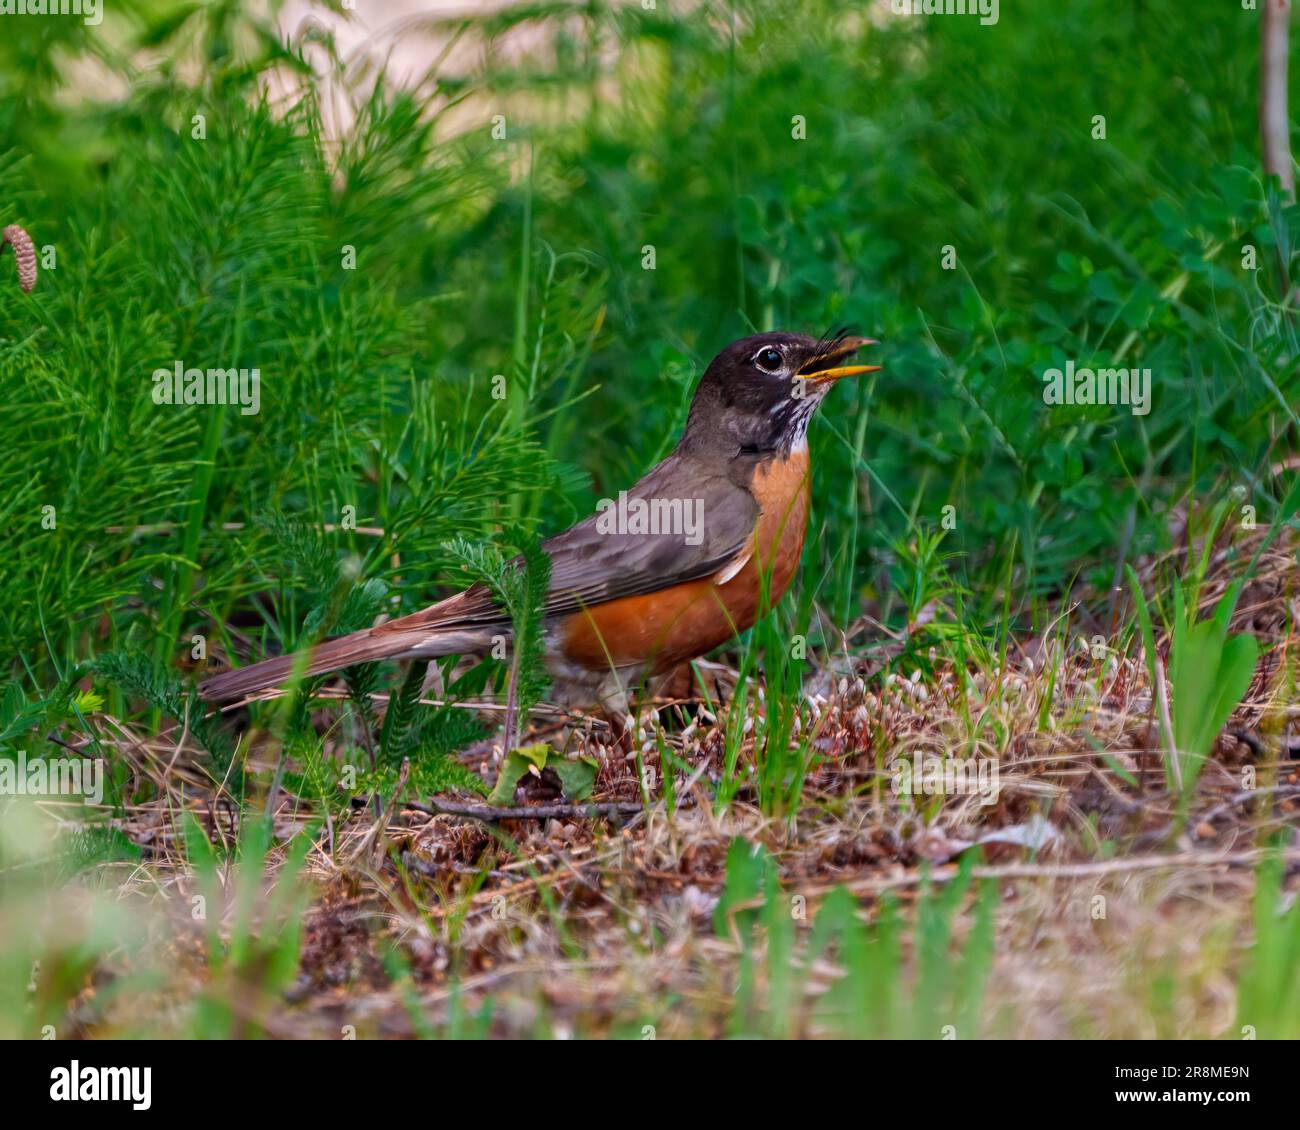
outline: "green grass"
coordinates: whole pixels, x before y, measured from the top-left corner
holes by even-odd
[[[633,479],[666,450],[682,420],[692,372],[731,337],[769,324],[815,331],[847,321],[884,339],[885,375],[834,396],[814,432],[817,505],[803,581],[838,626],[871,594],[899,621],[908,585],[888,563],[892,547],[938,530],[947,504],[956,523],[945,540],[974,625],[999,618],[1003,575],[1012,579],[1011,618],[1020,628],[1080,573],[1107,585],[1115,564],[1168,543],[1162,515],[1187,491],[1216,493],[1238,483],[1266,522],[1282,493],[1267,469],[1294,420],[1293,329],[1270,298],[1269,272],[1242,271],[1238,247],[1251,242],[1267,266],[1278,224],[1292,224],[1251,173],[1255,118],[1243,98],[1256,52],[1250,24],[1233,11],[1190,14],[1171,2],[1131,10],[1080,2],[1063,14],[1028,7],[989,30],[944,20],[897,22],[843,36],[841,5],[736,4],[736,45],[718,50],[709,12],[586,12],[583,27],[613,50],[433,82],[431,89],[473,111],[454,128],[422,98],[381,84],[365,98],[331,168],[311,87],[286,112],[248,96],[258,71],[281,60],[236,5],[213,5],[173,29],[119,21],[118,38],[157,38],[172,53],[205,50],[209,63],[195,86],[170,68],[135,76],[123,49],[107,61],[128,76],[124,97],[104,104],[54,104],[59,81],[36,79],[55,53],[89,46],[71,20],[39,35],[19,24],[6,82],[39,108],[0,111],[0,219],[19,220],[59,255],[30,298],[12,290],[0,312],[4,519],[15,529],[0,612],[0,646],[38,671],[132,642],[165,667],[180,662],[194,633],[220,637],[232,613],[278,571],[258,522],[278,510],[310,523],[338,523],[344,506],[386,538],[335,531],[329,550],[392,582],[412,607],[455,578],[444,547],[454,536],[485,540],[504,515],[556,529]],[[154,406],[145,394],[152,369],[174,362],[259,366],[265,387],[259,416]],[[1155,382],[1151,415],[1042,405],[1040,372],[1066,360],[1151,366]],[[554,111],[611,80],[620,93],[583,114]],[[512,97],[507,140],[490,138],[490,110]],[[504,32],[509,14],[465,21],[469,37]],[[1130,42],[1139,47],[1124,67],[1081,67]],[[1090,139],[1091,114],[1109,110],[1107,141]],[[193,105],[205,107],[207,140],[190,137]],[[257,643],[284,633],[279,601]],[[807,140],[790,138],[792,114],[809,119]],[[57,530],[39,528],[43,505],[56,506]],[[656,270],[642,270],[642,246],[656,247]],[[492,399],[493,375],[506,377],[506,398]],[[956,247],[958,270],[941,266],[945,246]],[[170,532],[105,533],[166,523]]]
[[[206,656],[257,658],[421,606],[481,576],[505,586],[500,562],[627,487],[676,442],[694,379],[718,348],[754,329],[854,329],[882,339],[883,374],[835,392],[813,426],[813,518],[796,589],[727,654],[742,678],[718,713],[724,740],[710,811],[721,821],[750,804],[796,839],[811,777],[824,767],[805,693],[813,671],[902,678],[951,676],[962,685],[953,748],[1011,753],[1020,703],[1011,688],[1023,640],[1047,637],[1047,673],[1027,691],[1037,733],[1078,728],[1091,704],[1059,700],[1077,634],[1154,654],[1157,626],[1172,635],[1169,785],[1183,807],[1256,663],[1251,637],[1227,630],[1248,562],[1232,561],[1237,586],[1209,620],[1198,612],[1211,554],[1249,506],[1276,537],[1295,518],[1295,471],[1274,472],[1297,447],[1300,340],[1280,297],[1293,291],[1300,213],[1259,176],[1256,149],[1257,21],[1234,5],[1011,2],[994,28],[959,19],[877,20],[834,0],[711,0],[681,8],[551,2],[430,20],[426,28],[468,48],[523,30],[546,46],[464,69],[432,50],[423,82],[401,83],[344,60],[329,41],[304,48],[235,0],[184,8],[146,0],[108,9],[102,31],[71,20],[13,21],[0,45],[0,223],[25,226],[47,260],[34,293],[22,295],[0,255],[0,521],[9,532],[0,576],[0,752],[54,753],[50,738],[88,740],[109,759],[113,811],[170,800],[91,716],[103,711],[162,744],[190,736],[207,778],[248,820],[235,886],[252,901],[272,849],[255,818],[279,789],[342,825],[359,799],[389,796],[408,757],[414,794],[487,787],[456,755],[487,732],[463,703],[517,692],[523,714],[544,697],[534,653],[442,675],[446,706],[419,707],[421,669],[355,668],[323,724],[312,680],[234,720],[206,717],[191,691]],[[807,939],[786,913],[771,860],[734,846],[725,900],[762,900],[740,931],[731,1035],[782,1036],[817,1027],[856,1036],[984,1032],[991,895],[960,878],[902,909],[829,896]],[[278,998],[300,953],[293,929],[253,930],[243,901],[232,931],[207,936],[211,983]],[[6,985],[38,954],[54,973],[36,995],[49,1014],[132,929],[110,905],[84,934],[15,948]],[[1043,403],[1043,370],[1065,364],[1151,368],[1151,412]],[[261,412],[154,404],[150,374],[175,364],[259,369]],[[1245,978],[1241,1009],[1276,1029],[1295,932],[1263,900],[1255,928],[1263,962]],[[805,1007],[804,978],[818,954],[836,961],[859,1012]],[[207,995],[187,1032],[215,1036],[253,1028]],[[493,1017],[454,998],[450,1034],[486,1034]],[[566,956],[582,952],[558,903],[545,904]],[[1129,566],[1162,559],[1155,581],[1117,593]],[[190,834],[190,863],[211,887],[218,861]],[[268,914],[293,917],[298,857]],[[672,814],[688,803],[670,770],[659,784]],[[536,601],[522,589],[505,595],[521,624]],[[22,1016],[27,998],[9,989],[2,1016]],[[660,768],[678,754],[655,729]],[[381,723],[372,694],[399,696]],[[1138,779],[1103,750],[1126,788]]]
[[[860,920],[857,899],[842,889],[829,893],[810,927],[807,898],[783,893],[775,867],[763,851],[740,839],[733,841],[728,855],[726,885],[714,919],[720,934],[737,938],[740,952],[730,1036],[787,1039],[815,1030],[839,1038],[910,1039],[976,1038],[985,1034],[984,987],[991,956],[996,885],[985,881],[972,901],[969,933],[959,942],[954,939],[954,923],[968,900],[975,856],[967,856],[959,876],[937,891],[924,884],[917,904],[913,955],[904,951],[904,925],[895,899],[886,895],[867,924]],[[833,961],[843,977],[823,998],[809,994],[810,971],[819,961]]]

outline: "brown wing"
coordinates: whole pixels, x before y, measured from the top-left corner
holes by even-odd
[[[752,495],[720,474],[712,474],[673,455],[653,469],[627,495],[627,502],[680,501],[679,514],[699,520],[654,534],[611,531],[598,513],[542,543],[553,564],[546,610],[547,617],[561,617],[604,602],[653,592],[713,574],[735,562],[751,541],[760,508]],[[486,586],[480,583],[416,613],[322,643],[312,650],[301,673],[309,676],[384,658],[470,653],[485,645],[491,634],[509,627],[509,621]],[[199,691],[212,702],[238,697],[285,681],[302,659],[297,655],[284,655],[223,673],[203,682]]]
[[[733,560],[749,544],[758,516],[758,505],[750,493],[721,474],[708,474],[698,465],[673,455],[656,467],[627,492],[628,507],[659,505],[661,517],[679,513],[685,522],[654,533],[617,532],[612,514],[595,514],[542,544],[553,562],[547,614],[564,615],[612,599],[655,591],[715,573]]]
[[[627,494],[628,505],[678,502],[681,516],[699,519],[696,529],[685,524],[657,533],[618,532],[612,519],[599,512],[541,543],[551,560],[550,590],[545,607],[546,616],[562,616],[609,600],[656,591],[718,572],[747,547],[760,511],[752,495],[721,473],[711,472],[674,454],[652,469]],[[487,587],[479,583],[457,597],[382,626],[375,631],[405,631],[415,627],[455,628],[492,628],[509,624]]]

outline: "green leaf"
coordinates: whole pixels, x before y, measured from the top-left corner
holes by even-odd
[[[1125,569],[1133,595],[1138,614],[1148,674],[1154,692],[1156,677],[1156,651],[1153,627],[1149,609],[1133,566],[1127,563]]]
[[[552,769],[560,780],[565,797],[572,802],[580,802],[589,797],[594,787],[599,765],[593,758],[583,756],[576,759],[557,757],[549,758],[547,767]]]
[[[1222,647],[1218,670],[1217,690],[1207,709],[1207,725],[1209,736],[1206,753],[1217,734],[1248,690],[1253,678],[1260,651],[1258,641],[1251,635],[1242,634],[1229,637]]]
[[[589,796],[594,786],[599,764],[590,757],[569,759],[559,755],[545,742],[511,750],[503,764],[495,786],[489,798],[490,802],[497,805],[508,805],[512,803],[517,785],[530,770],[535,769],[538,773],[550,768],[559,779],[565,798],[572,802],[580,802]]]
[[[502,766],[495,786],[489,798],[490,802],[497,805],[509,805],[513,800],[515,790],[519,782],[532,766],[540,772],[545,766],[551,748],[543,743],[512,750],[507,754]]]
[[[769,865],[767,855],[761,845],[752,844],[740,837],[732,839],[728,850],[723,891],[714,913],[714,927],[719,937],[730,937],[734,907],[756,902],[763,889],[764,877]],[[748,910],[736,916],[743,937],[749,924],[757,915],[757,910]]]

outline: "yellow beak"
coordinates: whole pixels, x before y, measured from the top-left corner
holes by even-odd
[[[829,368],[810,373],[799,373],[801,378],[818,384],[831,383],[849,377],[880,371],[881,365],[852,365]],[[832,353],[828,354],[825,359],[843,359],[866,345],[880,344],[872,338],[852,337],[843,340]]]
[[[883,367],[879,365],[854,365],[823,370],[818,372],[804,375],[803,379],[820,383],[832,383],[844,378],[880,371]]]

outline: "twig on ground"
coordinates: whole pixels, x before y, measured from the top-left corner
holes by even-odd
[[[1234,795],[1199,817],[1199,822],[1208,822],[1240,805],[1248,803],[1253,799],[1269,794],[1276,794],[1282,797],[1292,796],[1300,794],[1300,786],[1292,785],[1275,785],[1248,790],[1244,790]]]
[[[606,802],[582,804],[547,804],[532,806],[515,806],[505,807],[444,801],[434,797],[427,805],[414,802],[405,802],[405,806],[432,815],[457,815],[490,822],[512,819],[578,819],[599,816],[616,818],[641,814],[647,810],[640,804],[631,802]]]
[[[374,842],[375,850],[371,861],[373,866],[378,866],[382,861],[384,837],[383,832],[391,819],[396,808],[398,800],[408,781],[411,767],[409,757],[403,759],[398,778],[386,808],[362,838],[355,850],[352,857],[354,861],[362,858]]]
[[[425,860],[409,851],[401,852],[401,862],[408,869],[429,877],[437,877],[441,872],[448,871],[458,875],[475,876],[485,876],[489,878],[506,881],[514,880],[511,873],[492,868],[482,868],[450,859],[440,863]]]
[[[1267,850],[1254,849],[1235,853],[1187,852],[1167,855],[1157,854],[1122,859],[1071,864],[1013,864],[997,866],[977,866],[971,869],[972,878],[979,879],[1032,878],[1062,879],[1067,878],[1089,878],[1147,870],[1161,870],[1185,867],[1234,867],[1251,866],[1270,854]],[[926,876],[918,870],[903,876],[852,881],[844,886],[854,894],[873,893],[894,887],[915,885],[928,880],[938,883],[947,882],[957,877],[959,870],[954,864],[941,871],[937,870]],[[1285,863],[1300,863],[1300,849],[1280,853]],[[799,890],[803,894],[829,893],[833,886],[828,885],[811,891]]]

